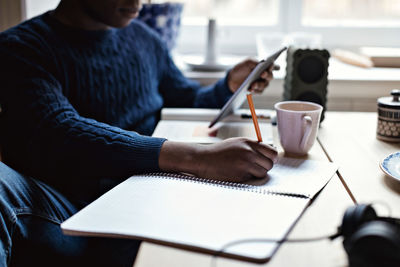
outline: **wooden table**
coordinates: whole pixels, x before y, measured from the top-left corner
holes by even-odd
[[[345,210],[356,201],[361,203],[384,202],[385,205],[376,205],[375,207],[381,215],[389,213],[385,206],[389,206],[393,216],[400,216],[400,185],[384,175],[379,166],[379,162],[390,153],[400,150],[400,145],[377,140],[375,136],[377,117],[374,113],[327,112],[325,120],[321,124],[318,140],[306,158],[320,160],[333,160],[339,164],[339,171],[310,206],[291,232],[288,238],[313,237],[327,235],[335,232],[340,224]],[[317,242],[297,244],[283,244],[270,262],[263,266],[347,266],[347,258],[342,246],[342,238],[331,241],[326,240]],[[211,256],[150,244],[145,242],[141,247],[138,257],[135,263],[134,267],[161,266],[211,266]],[[255,266],[255,264],[225,259],[218,259],[217,266]]]
[[[390,154],[400,150],[400,143],[392,143],[378,140],[376,137],[377,117],[377,113],[357,112],[328,112],[325,120],[322,124],[319,133],[319,138],[329,157],[340,166],[339,171],[358,203],[377,203],[375,207],[381,215],[387,215],[388,211],[385,205],[390,207],[392,216],[400,217],[400,183],[393,180],[384,174],[380,169],[379,165],[380,161]]]

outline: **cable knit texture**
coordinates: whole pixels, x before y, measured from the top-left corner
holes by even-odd
[[[231,94],[228,88],[226,78],[211,86],[203,88],[196,82],[186,79],[174,64],[165,46],[155,33],[144,25],[134,20],[129,26],[119,29],[114,28],[102,31],[87,31],[74,28],[61,24],[47,12],[0,34],[0,102],[2,109],[0,116],[0,142],[3,158],[10,166],[25,173],[54,184],[61,184],[73,180],[90,180],[104,178],[124,178],[136,173],[158,171],[158,160],[160,149],[165,139],[150,137],[158,121],[161,107],[221,107],[229,98]]]

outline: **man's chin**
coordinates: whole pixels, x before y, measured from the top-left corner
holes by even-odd
[[[136,18],[139,14],[139,9],[137,8],[130,9],[128,8],[120,8],[118,11],[118,12],[121,16],[125,18],[132,19]]]
[[[111,26],[115,28],[122,28],[126,27],[131,23],[134,18],[128,18],[130,19],[126,19],[118,21],[115,22],[110,25]]]

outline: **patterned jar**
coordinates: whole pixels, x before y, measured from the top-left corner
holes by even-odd
[[[378,114],[377,137],[378,139],[391,142],[400,142],[400,100],[399,102],[400,91],[399,89],[395,89],[391,91],[392,97],[382,97],[377,100],[378,106]]]

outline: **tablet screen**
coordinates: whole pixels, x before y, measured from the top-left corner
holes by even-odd
[[[284,51],[288,48],[284,47],[274,53],[266,59],[259,62],[253,70],[241,85],[232,96],[225,104],[218,115],[212,120],[209,126],[210,128],[214,125],[219,121],[220,121],[227,116],[233,113],[233,111],[239,108],[243,103],[246,98],[246,94],[249,87],[253,82],[259,79],[261,74],[270,67],[283,51]]]

